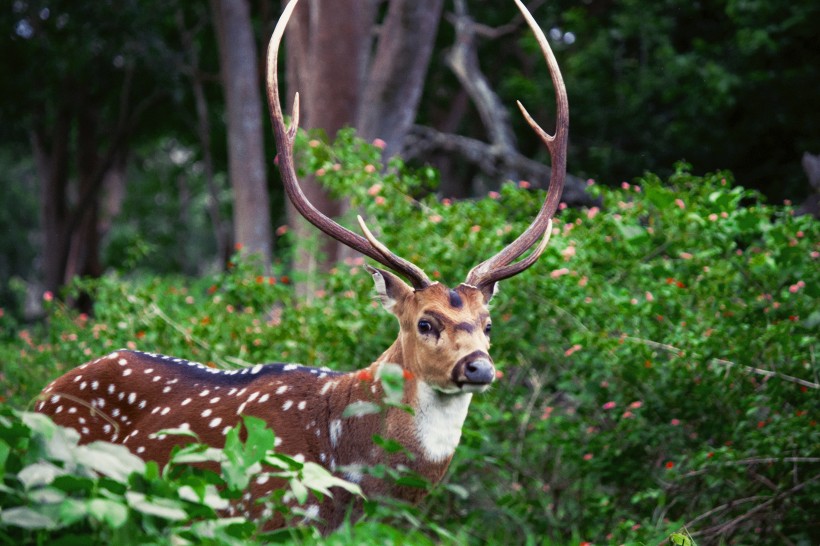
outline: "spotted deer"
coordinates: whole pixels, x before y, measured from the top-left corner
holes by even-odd
[[[324,233],[381,264],[384,268],[367,267],[383,307],[398,318],[400,329],[396,340],[375,362],[357,372],[343,373],[291,364],[261,364],[233,370],[218,370],[178,358],[123,349],[82,365],[47,385],[36,407],[59,424],[78,430],[84,443],[99,440],[122,444],[144,459],[167,464],[173,447],[191,440],[183,436],[156,433],[167,428],[189,429],[206,444],[221,447],[228,432],[245,414],[262,418],[276,433],[276,449],[300,461],[312,461],[359,485],[366,496],[387,495],[417,503],[426,490],[402,486],[367,474],[363,470],[376,464],[400,465],[434,484],[442,479],[457,446],[472,395],[487,390],[497,376],[489,351],[491,322],[488,306],[499,282],[530,268],[546,247],[563,186],[568,125],[568,103],[560,70],[544,35],[522,2],[515,1],[537,38],[551,74],[557,98],[557,127],[554,135],[546,134],[519,103],[523,115],[548,148],[552,159],[550,184],[544,203],[530,226],[503,250],[470,270],[465,282],[453,288],[431,281],[422,269],[388,250],[358,217],[363,236],[346,229],[317,210],[301,191],[294,163],[294,144],[298,123],[298,93],[295,97],[290,129],[285,126],[278,89],[277,60],[281,39],[296,2],[287,4],[273,34],[268,51],[267,88],[282,178],[287,194],[299,212]],[[402,403],[412,411],[392,406],[379,414],[345,416],[344,409],[356,402],[381,400],[384,392],[381,376],[388,365],[399,366],[405,377]],[[278,484],[263,477],[252,482],[242,502],[230,509],[264,522],[269,529],[284,525],[284,520],[267,512],[252,500],[267,496]],[[323,530],[339,526],[354,499],[341,491],[307,506],[307,512]],[[389,454],[372,441],[375,434],[403,445],[405,451]]]

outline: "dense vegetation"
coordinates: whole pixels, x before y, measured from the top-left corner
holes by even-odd
[[[381,543],[657,544],[684,527],[699,544],[813,544],[820,538],[816,517],[820,495],[817,334],[820,317],[820,224],[809,216],[795,217],[790,206],[767,205],[758,194],[736,186],[727,171],[696,177],[683,163],[666,182],[650,174],[612,191],[589,182],[602,207],[560,212],[549,249],[531,271],[505,282],[494,302],[494,358],[504,374],[496,388],[474,400],[459,450],[445,479],[418,508],[372,502],[364,521],[344,527],[322,544]],[[114,271],[97,280],[76,280],[62,296],[91,293],[95,302],[93,317],[78,313],[46,293],[47,322],[28,326],[0,309],[0,381],[6,386],[0,420],[0,539],[21,544],[167,544],[171,536],[197,544],[246,544],[263,539],[247,521],[217,519],[214,510],[234,494],[263,458],[230,436],[221,477],[180,464],[164,469],[140,463],[108,445],[78,448],[75,437],[24,411],[50,377],[117,347],[138,347],[228,367],[281,359],[348,370],[370,363],[391,341],[396,329],[370,296],[371,282],[356,259],[322,277],[324,288],[307,299],[296,298],[286,275],[261,276],[252,262],[236,260],[228,271],[195,279]],[[409,172],[397,161],[382,175],[378,150],[343,133],[333,148],[316,141],[302,147],[303,164],[366,215],[387,245],[447,283],[457,284],[473,264],[501,247],[526,226],[544,197],[522,181],[476,201],[450,202],[421,196],[436,183],[435,171]],[[269,471],[289,473],[293,491],[326,487],[330,478],[287,458],[268,454]],[[249,445],[272,447],[272,435],[249,421]],[[271,538],[312,543],[318,540],[308,527]]]

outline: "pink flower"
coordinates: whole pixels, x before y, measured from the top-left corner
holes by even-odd
[[[586,453],[583,457],[584,460],[587,461],[591,460],[593,458],[593,454],[591,453]]]
[[[683,259],[688,260],[693,258],[693,255],[690,253],[686,252],[682,252],[678,255]]]
[[[677,206],[681,209],[685,209],[685,203],[680,198],[676,198],[674,202],[676,206]]]
[[[322,168],[319,168],[315,173],[316,176],[320,177],[325,175],[326,173],[326,169]]]
[[[571,347],[565,351],[565,356],[570,356],[574,353],[582,349],[582,345],[578,344],[576,344]]]
[[[377,196],[374,201],[376,205],[383,205],[386,201],[384,197],[382,196]]]
[[[589,186],[591,186],[595,184],[595,180],[591,178],[587,180],[586,183]]]
[[[319,141],[314,139],[309,141],[309,145],[311,148],[315,148],[319,146],[320,144],[320,142]]]
[[[43,298],[44,300],[49,302],[53,300],[54,297],[52,292],[50,291],[45,291],[43,294]]]
[[[569,246],[560,252],[563,257],[565,261],[569,261],[570,259],[576,255],[576,248],[573,246]]]
[[[634,417],[634,415],[632,412],[627,410],[622,414],[622,418],[627,419]]]
[[[495,191],[490,191],[489,193],[488,191],[488,196],[492,199],[499,199],[500,197],[500,193]]]
[[[601,210],[597,207],[593,207],[589,209],[588,210],[586,214],[588,219],[592,219],[596,217],[600,211]]]
[[[621,188],[624,190],[628,190],[630,189],[630,185],[628,182],[624,181],[621,184]]]
[[[525,189],[527,189],[531,187],[531,183],[530,182],[525,180],[521,180],[518,184],[520,188]]]
[[[710,214],[709,213],[708,219],[713,222],[717,221],[718,217],[718,215],[714,213]]]
[[[646,301],[651,302],[653,302],[655,298],[654,297],[652,293],[648,291],[645,292],[645,297]]]
[[[428,217],[429,221],[433,223],[437,223],[441,222],[443,218],[439,215],[432,215]]]
[[[383,139],[377,138],[373,140],[372,144],[376,147],[380,149],[384,149],[386,147],[386,143]]]
[[[550,274],[551,278],[555,279],[568,274],[570,273],[569,269],[565,268],[559,268],[561,269],[553,270]]]
[[[369,195],[374,196],[378,194],[381,190],[383,185],[379,184],[374,184],[368,189],[368,193]]]
[[[471,225],[470,231],[474,233],[478,233],[481,229],[481,226],[477,225],[473,225],[472,227]]]
[[[680,424],[680,420],[673,418],[670,422],[671,425],[674,426],[679,426]]]
[[[602,406],[602,409],[606,410],[610,410],[615,408],[616,406],[617,405],[615,401],[609,401]]]
[[[375,172],[376,170],[375,166],[371,164],[369,164],[364,167],[364,171],[367,173],[371,174]]]

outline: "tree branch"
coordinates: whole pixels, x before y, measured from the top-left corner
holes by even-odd
[[[495,178],[526,179],[538,188],[545,188],[549,185],[550,168],[542,163],[528,158],[516,150],[512,150],[465,136],[440,132],[430,127],[415,125],[411,129],[405,140],[401,155],[408,160],[425,156],[437,152],[442,152],[459,154],[465,159],[476,166],[488,177]],[[583,179],[567,174],[562,201],[572,205],[592,205],[597,203],[586,192],[586,183]]]

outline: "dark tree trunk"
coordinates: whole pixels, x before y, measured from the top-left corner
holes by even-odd
[[[227,114],[229,175],[234,195],[234,236],[245,252],[259,255],[266,269],[270,268],[272,248],[272,233],[264,159],[261,99],[256,47],[250,15],[248,0],[211,0],[211,6],[216,28],[219,46],[222,82],[225,94]]]
[[[415,120],[435,40],[442,9],[443,0],[392,0],[382,27],[376,52],[370,70],[357,121],[360,136],[369,140],[380,138],[386,142],[385,156],[390,157],[401,149],[404,139]]]
[[[371,31],[375,10],[374,2],[359,0],[320,0],[315,2],[302,2],[295,11],[288,30],[286,55],[287,63],[288,101],[292,101],[295,92],[300,92],[300,126],[306,129],[322,129],[332,140],[339,129],[355,123],[360,106],[371,39]],[[319,259],[315,252],[301,244],[296,256],[294,268],[304,274],[305,282],[299,284],[299,292],[308,296],[313,292],[312,272],[326,268],[341,256],[341,245],[321,235],[321,251],[325,259]],[[309,200],[320,210],[329,216],[338,216],[343,206],[332,199],[311,175],[300,178],[302,188]],[[315,228],[302,219],[288,202],[288,220],[297,243],[318,236]]]
[[[376,11],[376,2],[357,0],[319,0],[309,3],[303,2],[296,9],[286,36],[288,97],[291,102],[295,91],[300,91],[301,127],[308,129],[323,129],[331,140],[338,130],[347,125],[356,126],[360,136],[370,140],[379,138],[387,142],[386,153],[391,154],[400,149],[404,136],[413,124],[421,94],[441,12],[442,0],[391,0],[381,28],[374,55],[371,59]],[[304,273],[327,268],[347,252],[339,243],[323,244],[325,260],[317,260],[316,255],[302,251],[294,267]],[[333,201],[311,176],[301,178],[303,190],[314,205],[329,216],[337,216],[344,206]],[[289,221],[298,239],[316,234],[315,230],[303,222],[295,211],[289,208]]]

